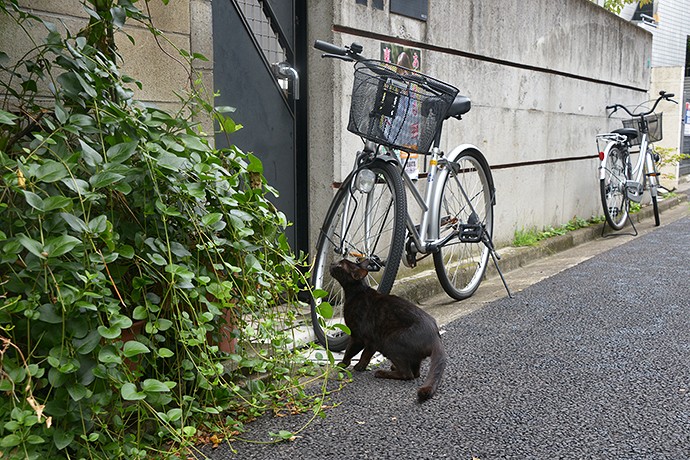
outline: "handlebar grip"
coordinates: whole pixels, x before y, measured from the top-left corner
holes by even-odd
[[[317,49],[328,53],[342,56],[346,56],[348,49],[335,45],[331,43],[320,40],[316,40],[313,46]]]
[[[610,106],[606,106],[606,110],[615,109],[616,107],[616,105],[612,105]]]
[[[676,95],[673,93],[665,93],[664,96],[664,98],[672,98]]]

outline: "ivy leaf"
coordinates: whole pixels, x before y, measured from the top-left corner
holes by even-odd
[[[131,259],[133,258],[135,253],[133,247],[129,245],[122,245],[124,246],[120,246],[117,250],[119,254],[123,257],[127,259]]]
[[[43,201],[44,211],[46,212],[51,211],[57,209],[67,208],[72,204],[72,200],[70,198],[62,196],[52,196],[47,198]]]
[[[324,319],[328,319],[332,318],[333,314],[333,309],[330,303],[328,302],[322,302],[316,307],[318,314],[324,318]]]
[[[48,257],[58,257],[67,253],[83,242],[76,237],[69,235],[62,235],[57,237],[53,237],[48,240],[45,246],[45,251]]]
[[[75,231],[80,233],[85,232],[89,229],[86,224],[82,219],[71,214],[65,213],[60,213],[60,215],[67,224]]]
[[[21,442],[21,440],[19,436],[15,434],[10,434],[0,440],[0,447],[13,447],[18,446]]]
[[[245,267],[248,271],[257,272],[261,272],[262,268],[261,264],[255,255],[249,254],[245,257]]]
[[[263,174],[263,166],[261,160],[257,157],[250,153],[248,155],[249,163],[247,167],[247,171],[250,172],[254,172],[258,173]]]
[[[158,380],[154,379],[146,379],[142,384],[142,390],[147,393],[156,392],[169,392],[170,388],[162,382]]]
[[[121,163],[128,159],[136,152],[136,148],[138,144],[137,140],[114,145],[107,150],[106,155],[109,162],[116,163]]]
[[[187,163],[186,159],[177,156],[168,152],[162,152],[158,157],[156,161],[158,165],[164,168],[168,169],[172,171],[177,172],[184,168]]]
[[[89,190],[89,183],[82,179],[72,178],[62,180],[62,183],[75,193],[82,195],[86,194]]]
[[[242,124],[235,123],[233,119],[229,117],[220,117],[220,126],[222,131],[231,134],[243,128]]]
[[[174,356],[174,354],[170,349],[162,347],[158,349],[158,356],[162,358],[168,358]]]
[[[133,401],[138,400],[142,400],[146,398],[146,394],[142,392],[138,392],[136,386],[132,383],[125,383],[121,389],[121,395],[124,400]]]
[[[14,120],[18,119],[19,117],[8,112],[1,110],[0,111],[0,124],[13,125],[15,125]]]
[[[208,150],[208,146],[197,136],[185,135],[181,135],[180,137],[183,142],[188,149],[199,151],[204,151]]]
[[[103,163],[103,159],[101,155],[94,149],[89,145],[82,140],[78,139],[82,149],[82,158],[88,166],[94,167]]]
[[[126,12],[125,8],[117,6],[119,7],[113,7],[110,9],[113,25],[119,29],[123,28],[126,18]]]
[[[74,433],[64,430],[59,428],[54,430],[53,437],[53,442],[59,451],[63,449],[71,444],[74,438]]]
[[[296,437],[293,433],[285,430],[281,430],[277,433],[273,432],[268,433],[270,434],[268,435],[275,439],[281,439],[287,441],[294,441]]]
[[[133,340],[125,343],[123,347],[123,354],[128,358],[142,354],[150,353],[150,350],[147,346],[140,342]]]
[[[123,175],[109,171],[103,171],[92,176],[89,181],[93,189],[97,189],[105,187],[113,184],[123,179],[124,177]]]
[[[223,218],[223,214],[221,213],[210,213],[206,214],[201,217],[201,221],[204,226],[211,227],[217,223]]]
[[[167,263],[166,259],[164,257],[157,253],[152,253],[154,254],[147,254],[147,257],[155,264],[161,266],[166,265]]]
[[[99,350],[98,357],[99,362],[106,364],[116,363],[120,364],[122,361],[120,357],[115,349],[111,344],[107,346],[103,347]]]
[[[121,334],[121,328],[115,325],[110,327],[106,327],[102,325],[97,328],[98,333],[104,338],[111,340],[118,338]]]
[[[23,190],[24,195],[26,201],[30,206],[39,211],[44,212],[44,207],[43,200],[36,194],[27,190]]]
[[[46,257],[43,253],[43,245],[39,242],[30,238],[23,234],[18,234],[17,240],[20,244],[30,252],[36,256],[42,259],[46,259]]]
[[[46,303],[37,308],[40,314],[40,321],[50,324],[61,324],[64,320],[63,316],[57,312],[57,309],[54,304]]]
[[[75,77],[78,81],[81,87],[91,98],[95,98],[97,95],[97,93],[93,86],[88,83],[82,76],[77,73],[74,73]]]
[[[328,294],[328,292],[322,289],[314,289],[312,293],[314,299],[318,299],[325,298]]]
[[[96,234],[100,234],[106,231],[107,227],[107,216],[101,215],[95,218],[90,220],[88,224],[88,228],[91,233]]]
[[[36,179],[43,182],[50,183],[58,181],[70,176],[65,166],[61,163],[51,160],[45,161],[45,163],[38,167],[35,173]]]
[[[98,345],[100,341],[101,337],[97,330],[93,330],[83,338],[79,339],[73,339],[73,343],[75,346],[75,351],[80,354],[88,354],[92,352]]]
[[[335,328],[339,329],[348,335],[351,335],[351,331],[349,327],[348,328],[345,324],[339,323],[337,323],[333,325]]]
[[[75,384],[71,384],[66,386],[68,392],[73,401],[79,401],[85,397],[86,397],[88,392],[86,387],[81,384],[77,383]]]

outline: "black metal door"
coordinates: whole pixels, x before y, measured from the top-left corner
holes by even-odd
[[[213,0],[214,86],[220,97],[216,99],[216,105],[236,107],[232,119],[244,126],[228,140],[223,132],[215,137],[218,147],[226,147],[230,142],[246,152],[251,152],[262,160],[268,183],[279,191],[280,196],[272,200],[293,224],[287,231],[288,239],[295,250],[307,250],[308,232],[307,196],[306,127],[301,109],[306,103],[305,81],[301,76],[306,76],[304,53],[306,49],[306,6],[306,0]]]

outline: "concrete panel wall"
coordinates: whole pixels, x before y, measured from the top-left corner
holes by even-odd
[[[137,3],[140,8],[148,8],[153,21],[153,25],[165,33],[165,39],[156,40],[148,30],[134,21],[127,21],[126,32],[134,38],[134,45],[123,33],[116,33],[116,40],[120,53],[123,57],[123,72],[142,82],[143,90],[135,89],[137,99],[168,109],[177,109],[179,100],[175,93],[190,87],[190,70],[187,65],[174,59],[179,56],[175,47],[189,51],[203,54],[210,60],[206,62],[199,61],[197,70],[202,71],[210,94],[212,94],[212,82],[213,56],[211,20],[211,0],[179,0],[165,5],[161,2]],[[79,0],[20,0],[20,6],[61,28],[66,28],[75,35],[89,20]],[[30,42],[24,39],[23,34],[14,24],[3,17],[0,21],[0,47],[13,59],[17,59],[31,48]],[[40,26],[31,26],[32,35],[39,43],[45,35],[45,29]]]
[[[464,0],[430,2],[427,23],[388,13],[388,1],[382,11],[350,1],[310,0],[309,40],[322,39],[343,45],[356,41],[364,46],[365,55],[379,59],[380,42],[387,41],[423,49],[422,71],[455,85],[472,100],[473,108],[460,122],[449,121],[441,148],[448,150],[459,143],[473,143],[483,151],[492,166],[497,188],[495,231],[498,244],[511,242],[515,229],[559,226],[575,216],[586,218],[601,214],[594,135],[620,126],[619,120],[607,120],[605,106],[612,103],[635,104],[647,99],[650,75],[651,34],[609,13],[588,0],[569,0],[562,2],[526,2],[519,0],[496,2]],[[353,152],[362,147],[360,139],[345,131],[353,69],[349,63],[320,59],[316,50],[310,55],[310,154],[312,242],[330,200],[332,182],[341,180],[351,167]]]

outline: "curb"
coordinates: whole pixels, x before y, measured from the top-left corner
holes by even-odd
[[[533,246],[521,247],[508,246],[497,249],[501,258],[499,264],[504,275],[537,260],[572,248],[584,243],[601,237],[607,225],[602,223],[572,231],[564,235],[560,235],[542,240]],[[416,303],[421,303],[434,296],[444,292],[433,269],[429,269],[424,271],[398,280],[394,286],[392,293]],[[687,202],[689,196],[683,195],[671,197],[658,202],[660,213]],[[636,224],[653,216],[653,208],[648,205],[630,216]],[[491,259],[487,268],[486,279],[496,278],[498,274]]]

